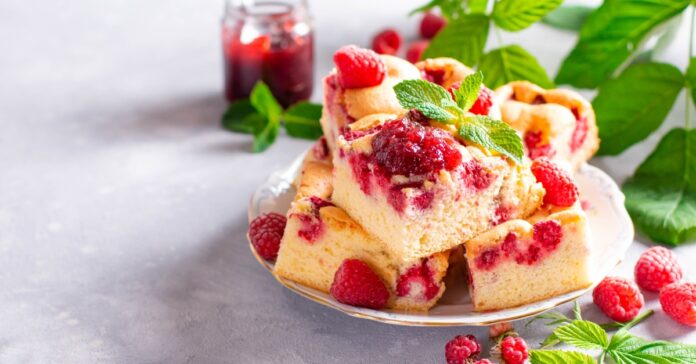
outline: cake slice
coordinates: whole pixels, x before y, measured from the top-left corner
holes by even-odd
[[[589,269],[590,239],[586,216],[577,203],[568,209],[547,205],[526,220],[516,219],[503,223],[465,243],[465,248],[470,280],[469,291],[476,311],[485,311],[509,308],[541,300],[590,286],[591,282]]]

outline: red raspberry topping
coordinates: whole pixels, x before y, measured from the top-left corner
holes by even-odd
[[[428,266],[428,260],[424,259],[421,263],[409,268],[404,274],[400,275],[397,281],[397,285],[396,294],[401,297],[410,297],[425,300],[429,300],[436,296],[439,292],[440,288],[433,278],[433,273]]]
[[[341,48],[335,53],[333,58],[337,68],[338,78],[340,85],[347,89],[369,87],[379,85],[385,77],[386,70],[384,64],[377,53],[367,49],[363,49],[353,45],[349,45]]]
[[[428,81],[442,86],[444,82],[445,72],[443,69],[426,69],[422,71],[422,78]]]
[[[373,38],[372,47],[373,50],[378,53],[381,54],[393,55],[397,53],[402,43],[402,39],[399,33],[394,29],[390,28],[382,31]]]
[[[331,295],[337,300],[342,303],[350,305],[375,309],[382,309],[386,304],[389,297],[389,293],[385,285],[378,275],[363,261],[356,259],[345,259],[336,272],[330,290]]]
[[[415,41],[411,43],[406,53],[406,59],[412,63],[416,63],[421,59],[422,55],[429,44],[429,42],[425,40],[421,40],[419,41]]]
[[[491,107],[493,103],[494,95],[493,91],[482,84],[478,94],[477,99],[469,111],[474,114],[481,115],[488,115]]]
[[[529,356],[527,345],[525,341],[519,337],[515,337],[509,336],[504,338],[501,342],[501,354],[502,358],[506,364],[523,364]]]
[[[447,133],[439,129],[423,126],[407,119],[393,120],[385,125],[372,141],[372,146],[375,154],[375,158],[379,165],[390,175],[401,175],[408,176],[429,174],[442,169],[452,170],[461,164],[462,157],[460,152],[454,147],[456,141]]]
[[[635,317],[643,307],[644,303],[644,299],[636,284],[624,278],[614,277],[607,277],[593,290],[593,301],[607,316],[616,321],[621,322],[625,322],[629,321]]]
[[[683,277],[683,273],[681,268],[674,253],[666,248],[657,246],[649,249],[642,253],[634,268],[635,282],[642,288],[649,291],[658,292],[665,286],[672,283],[680,281]]]
[[[420,33],[423,38],[430,39],[434,37],[446,24],[446,20],[441,16],[431,12],[426,12],[423,17],[420,24]]]
[[[286,224],[286,217],[277,213],[262,214],[250,222],[248,233],[252,244],[257,253],[263,258],[267,260],[276,259]]]
[[[579,194],[578,190],[570,174],[547,158],[542,157],[534,160],[531,166],[531,170],[537,180],[542,184],[546,191],[543,202],[559,206],[567,207],[572,205],[577,201]]]
[[[445,357],[448,364],[465,364],[477,359],[481,351],[481,346],[474,335],[457,335],[445,345]]]
[[[696,283],[673,283],[663,288],[660,292],[659,300],[664,312],[675,321],[682,324],[690,326],[696,326]]]

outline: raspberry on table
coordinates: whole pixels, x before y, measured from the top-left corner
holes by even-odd
[[[616,277],[606,277],[593,291],[593,301],[607,316],[616,321],[621,322],[626,322],[636,317],[644,305],[644,299],[636,284],[624,278]]]
[[[350,305],[375,309],[381,309],[386,305],[389,298],[389,293],[385,285],[378,275],[363,261],[356,259],[345,259],[336,272],[330,290],[331,295],[337,300],[342,303]]]
[[[494,94],[492,90],[483,85],[482,84],[478,94],[478,97],[474,103],[469,111],[474,114],[481,115],[488,115],[494,99]]]
[[[420,33],[423,38],[430,39],[434,37],[446,24],[446,20],[441,16],[432,12],[426,12],[423,17],[421,21],[419,29]]]
[[[553,205],[565,207],[572,206],[578,200],[579,194],[578,189],[569,173],[547,158],[543,157],[533,160],[531,170],[538,182],[541,183],[546,191],[544,198],[544,202]]]
[[[399,33],[394,29],[390,28],[382,31],[376,35],[373,39],[372,45],[372,49],[379,54],[394,55],[397,53],[402,43],[402,39]]]
[[[418,40],[420,41],[415,41],[409,45],[409,47],[406,52],[406,58],[409,62],[414,63],[419,62],[422,57],[422,55],[430,43],[426,40]]]
[[[660,291],[659,300],[663,310],[668,316],[677,322],[689,326],[696,326],[696,283],[685,282],[687,283],[673,283],[666,286]]]
[[[649,291],[658,292],[667,285],[681,280],[683,276],[683,272],[674,253],[663,247],[657,246],[649,249],[642,253],[634,268],[635,282],[642,288]]]
[[[504,363],[509,364],[522,364],[526,361],[529,356],[527,345],[523,339],[519,337],[508,336],[504,338],[501,342],[500,347],[501,355]]]
[[[448,364],[465,364],[477,359],[481,351],[481,346],[474,335],[457,335],[445,345],[445,356]]]
[[[379,85],[385,77],[386,69],[384,64],[377,53],[371,50],[360,48],[354,45],[348,45],[340,48],[334,55],[333,59],[337,69],[339,83],[346,89],[369,87]]]
[[[267,260],[276,259],[286,224],[286,217],[277,213],[267,213],[257,217],[250,223],[248,233],[252,244],[257,253],[263,258]]]

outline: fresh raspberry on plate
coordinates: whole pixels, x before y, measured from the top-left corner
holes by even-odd
[[[474,114],[481,115],[488,115],[491,107],[493,103],[494,95],[493,91],[482,84],[478,94],[477,99],[469,111]]]
[[[419,29],[420,33],[423,38],[430,39],[434,37],[446,24],[446,20],[441,16],[432,12],[426,12],[423,17],[421,21]]]
[[[385,285],[378,275],[363,261],[356,259],[345,259],[336,272],[330,290],[331,295],[337,300],[342,303],[350,305],[375,309],[382,309],[386,304],[389,297],[389,293]]]
[[[414,63],[420,61],[425,50],[428,47],[429,43],[426,39],[412,42],[406,52],[406,58],[409,62]]]
[[[445,356],[448,364],[467,364],[477,359],[481,351],[481,346],[474,335],[457,335],[445,345]]]
[[[593,301],[607,316],[616,321],[621,322],[626,322],[636,317],[644,305],[644,299],[636,284],[624,278],[616,277],[606,277],[593,291]]]
[[[373,39],[372,45],[372,49],[376,52],[380,54],[393,55],[397,53],[402,43],[402,39],[399,33],[394,29],[390,28],[382,31],[376,35]]]
[[[544,198],[544,202],[558,206],[567,207],[572,205],[577,201],[579,194],[578,190],[570,174],[566,171],[547,158],[542,157],[534,160],[531,166],[531,170],[535,177],[543,186],[546,191]]]
[[[673,283],[663,288],[660,292],[659,300],[663,310],[667,315],[677,322],[689,326],[696,326],[696,283]]]
[[[526,361],[529,356],[527,345],[523,339],[519,337],[508,336],[504,338],[501,342],[500,347],[501,355],[505,364],[522,364]]]
[[[674,253],[664,247],[656,246],[643,252],[637,262],[634,269],[635,281],[642,288],[649,291],[658,292],[665,286],[672,283],[680,281],[683,277],[683,273],[681,268]]]
[[[263,258],[267,260],[276,259],[286,223],[286,217],[277,213],[262,214],[250,222],[248,233],[252,244],[257,253]]]
[[[349,45],[341,48],[335,53],[333,59],[337,69],[339,82],[341,86],[347,89],[369,87],[379,85],[385,77],[386,70],[384,64],[377,53],[371,50],[360,48],[354,45]]]

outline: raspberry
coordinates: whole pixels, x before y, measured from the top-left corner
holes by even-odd
[[[531,166],[531,170],[535,177],[543,186],[546,191],[544,198],[544,202],[558,206],[567,207],[572,205],[577,201],[579,194],[577,187],[569,173],[564,170],[547,158],[543,157],[534,160]]]
[[[501,355],[504,363],[509,364],[523,364],[529,356],[527,345],[525,341],[519,337],[515,337],[509,336],[504,338],[501,342]]]
[[[263,214],[254,219],[250,224],[248,233],[252,244],[257,253],[263,258],[267,260],[276,259],[286,224],[286,217],[276,213]]]
[[[423,17],[420,24],[420,33],[423,38],[430,39],[434,37],[446,24],[446,20],[441,16],[431,12],[426,12]]]
[[[607,316],[616,321],[621,322],[625,322],[629,321],[635,317],[643,307],[644,303],[643,297],[635,283],[623,278],[615,277],[607,277],[601,281],[599,285],[593,290],[593,301]]]
[[[660,292],[659,300],[664,312],[671,318],[679,323],[690,326],[696,326],[696,283],[673,283],[663,288]]]
[[[481,347],[475,336],[471,335],[457,335],[445,345],[445,356],[448,364],[462,364],[470,362],[477,359],[481,351]]]
[[[333,60],[337,67],[338,79],[342,87],[347,89],[369,87],[379,85],[385,77],[386,70],[384,64],[377,53],[367,49],[363,49],[353,45],[349,45],[341,48],[334,54]]]
[[[373,50],[378,53],[381,54],[393,55],[397,53],[402,43],[402,39],[399,33],[394,29],[390,28],[382,31],[373,38],[372,47]]]
[[[665,286],[672,283],[680,281],[683,276],[682,270],[673,252],[663,247],[653,247],[642,253],[635,266],[634,271],[636,283],[642,288],[649,291],[658,292]]]
[[[385,306],[389,298],[389,293],[385,285],[378,275],[363,261],[356,259],[345,259],[336,272],[330,290],[332,296],[342,303],[350,305],[375,309],[380,309]]]
[[[425,40],[421,40],[412,42],[406,52],[406,58],[409,62],[416,63],[421,59],[422,55],[429,44],[429,42]]]
[[[480,90],[479,88],[478,98],[472,106],[468,111],[474,114],[481,115],[488,115],[491,107],[493,103],[494,95],[493,91],[482,84]],[[461,81],[459,81],[454,83],[449,87],[449,91],[454,100],[455,98],[455,91],[458,90],[461,85]]]
[[[436,296],[439,292],[440,288],[433,278],[433,274],[429,268],[427,260],[423,260],[421,264],[418,264],[410,268],[404,273],[398,277],[397,283],[396,294],[401,297],[410,297],[425,300],[429,300]],[[414,295],[415,291],[418,295]]]
[[[535,241],[539,242],[546,248],[550,250],[556,248],[561,241],[563,236],[562,226],[558,221],[554,220],[547,220],[538,222],[533,225],[533,237]]]

